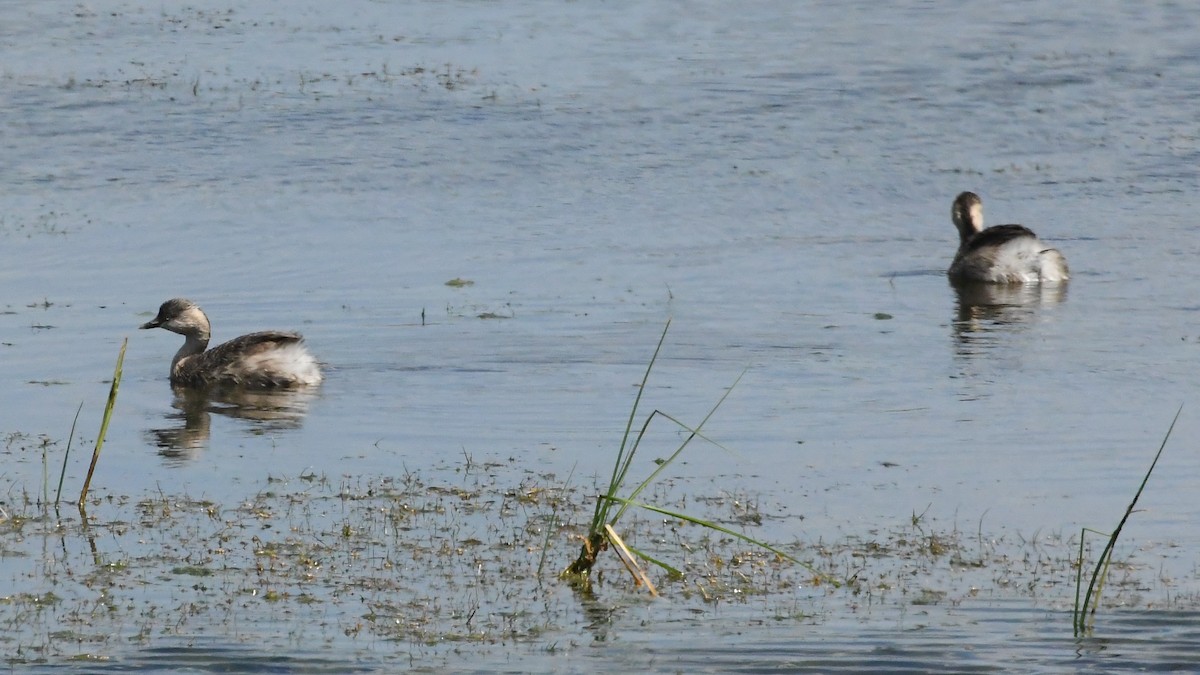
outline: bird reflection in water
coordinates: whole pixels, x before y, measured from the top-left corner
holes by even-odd
[[[976,282],[952,282],[957,302],[954,334],[960,355],[968,355],[977,352],[978,343],[989,341],[994,333],[1023,329],[1044,309],[1066,301],[1068,286],[1067,282],[1034,284],[996,284]]]
[[[317,390],[313,388],[252,389],[228,386],[204,388],[173,386],[174,397],[171,406],[176,410],[164,416],[170,426],[148,430],[147,434],[158,448],[161,455],[167,458],[184,460],[194,458],[209,442],[212,413],[247,421],[251,434],[262,434],[300,427]]]

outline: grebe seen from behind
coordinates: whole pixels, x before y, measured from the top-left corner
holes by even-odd
[[[960,281],[977,281],[991,283],[1029,283],[1066,281],[1069,277],[1069,270],[1064,256],[1057,250],[1045,244],[1028,227],[1012,224],[983,228],[982,202],[974,192],[962,192],[955,200],[952,207],[952,219],[960,235],[960,245],[948,272],[952,279]]]

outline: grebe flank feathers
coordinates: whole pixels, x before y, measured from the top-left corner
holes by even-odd
[[[318,364],[303,344],[303,337],[296,332],[264,331],[240,336],[206,351],[210,338],[210,323],[206,315],[195,303],[183,298],[174,298],[163,303],[154,319],[140,326],[141,330],[159,327],[184,336],[185,342],[172,359],[170,377],[172,384],[194,387],[225,385],[265,388],[313,385],[320,383],[322,378]]]
[[[1069,269],[1064,256],[1057,250],[1045,244],[1028,227],[1012,224],[992,226],[984,229],[981,198],[973,192],[963,192],[954,200],[951,215],[960,236],[960,245],[948,272],[952,279],[963,281],[978,281],[992,283],[1028,283],[1065,281],[1069,278]]]

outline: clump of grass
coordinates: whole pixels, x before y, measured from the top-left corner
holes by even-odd
[[[123,369],[123,360],[126,352],[127,342],[127,337],[123,342],[118,356],[111,385],[94,451],[80,496],[77,504],[82,511],[84,507],[86,498],[105,438],[115,404]]]
[[[1077,571],[1075,608],[1073,613],[1074,633],[1077,638],[1089,630],[1087,619],[1089,615],[1094,616],[1116,541],[1134,509],[1164,449],[1182,409],[1182,405],[1177,412],[1153,460],[1132,500],[1118,524],[1109,537],[1106,545],[1099,557],[1093,571],[1085,594],[1081,597],[1083,565],[1084,538],[1089,529],[1083,528],[1080,539],[1079,552],[1079,565]]]
[[[694,428],[657,409],[648,415],[635,434],[634,427],[642,397],[651,373],[660,353],[671,323],[668,319],[639,386],[617,453],[612,476],[605,492],[597,497],[597,503],[578,557],[559,576],[563,578],[586,581],[599,556],[605,549],[612,547],[638,584],[645,585],[652,594],[658,595],[649,579],[636,563],[635,557],[662,568],[673,577],[682,577],[682,573],[670,565],[624,543],[616,531],[617,523],[630,507],[637,507],[723,533],[774,553],[806,568],[818,579],[837,585],[836,581],[790,555],[766,543],[703,519],[638,501],[638,497],[683,451],[696,437],[722,447],[702,434],[703,427],[740,381],[741,374]],[[661,416],[689,434],[668,458],[659,462],[657,468],[633,488],[627,497],[618,496],[626,484],[634,458],[652,422]]]

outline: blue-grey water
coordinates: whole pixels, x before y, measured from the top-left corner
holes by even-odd
[[[1021,540],[1112,527],[1121,516],[1180,405],[1184,412],[1122,538],[1121,557],[1174,585],[1147,593],[1168,609],[1121,612],[1085,643],[1071,639],[1062,588],[1046,601],[933,610],[928,621],[884,613],[763,626],[733,612],[637,628],[647,609],[617,620],[618,639],[586,648],[570,668],[743,671],[865,669],[1059,671],[1072,668],[1187,670],[1198,656],[1193,607],[1171,608],[1170,598],[1196,598],[1200,409],[1195,376],[1200,349],[1195,189],[1200,158],[1196,82],[1200,77],[1200,10],[1185,3],[968,3],[951,11],[924,3],[859,3],[245,2],[176,6],[131,1],[0,3],[0,434],[0,500],[10,508],[43,488],[41,438],[60,456],[76,409],[83,402],[77,446],[90,450],[121,341],[129,337],[120,394],[93,489],[102,495],[183,494],[219,502],[242,501],[270,477],[396,475],[458,456],[507,462],[586,481],[606,475],[636,386],[667,318],[673,321],[645,403],[695,423],[742,372],[746,373],[705,430],[727,449],[699,448],[679,471],[696,484],[760,495],[765,506],[798,517],[768,522],[759,534],[777,540],[858,536],[923,515],[932,521]],[[298,328],[327,369],[326,383],[265,419],[177,407],[166,376],[178,336],[134,329],[168,297],[189,296],[209,311],[217,341],[262,328]],[[989,223],[1024,222],[1065,253],[1074,275],[1066,289],[995,299],[959,297],[943,276],[957,241],[948,210],[955,193],[980,192]],[[563,653],[517,646],[453,668],[562,669]],[[334,651],[273,666],[237,650],[204,654],[252,669],[374,667]],[[116,667],[153,668],[175,645],[111,647]],[[29,558],[0,556],[0,598],[24,583]],[[78,449],[66,481],[77,490],[88,465]]]

